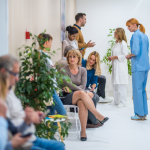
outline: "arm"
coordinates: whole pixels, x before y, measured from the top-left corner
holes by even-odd
[[[7,134],[8,131],[7,128],[8,124],[7,126],[7,121],[2,117],[0,117],[0,150],[4,150],[7,143],[7,137],[8,139]]]
[[[122,44],[121,55],[118,56],[118,60],[121,61],[125,60],[126,58],[127,53],[128,55],[127,47],[127,43],[126,45],[125,41],[122,41]]]
[[[77,88],[85,89],[87,81],[87,72],[85,68],[83,70],[82,68],[81,79],[81,85],[76,87],[79,87]]]
[[[97,86],[98,76],[94,75],[92,78],[91,84],[91,88],[92,86],[94,90]]]

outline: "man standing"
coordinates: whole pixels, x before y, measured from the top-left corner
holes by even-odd
[[[73,27],[76,27],[78,31],[78,35],[76,39],[77,40],[79,49],[83,51],[81,51],[82,53],[82,57],[83,59],[85,54],[86,48],[90,47],[94,47],[95,45],[95,43],[93,42],[91,42],[91,40],[86,44],[84,41],[84,39],[81,31],[81,27],[84,27],[86,23],[86,14],[84,13],[79,13],[75,16],[76,24],[75,23]]]

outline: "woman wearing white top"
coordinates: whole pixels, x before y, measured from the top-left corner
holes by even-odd
[[[78,49],[78,43],[76,39],[77,35],[78,35],[78,31],[75,27],[67,26],[66,29],[68,32],[68,38],[66,38],[63,42],[63,52],[64,54],[65,47],[69,45],[72,45],[70,46],[74,47],[74,49]]]
[[[127,64],[126,55],[128,54],[127,41],[124,29],[120,28],[117,28],[114,33],[114,38],[116,38],[116,42],[113,48],[112,49],[112,53],[110,57],[108,57],[108,60],[112,61],[112,77],[114,92],[114,102],[110,104],[118,105],[118,107],[125,107],[127,102],[127,89],[126,85],[128,84],[128,68]]]

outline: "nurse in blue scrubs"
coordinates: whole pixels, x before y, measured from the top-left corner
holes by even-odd
[[[132,69],[132,79],[133,95],[134,111],[135,115],[130,117],[133,120],[145,120],[145,118],[148,113],[147,99],[145,90],[147,81],[148,74],[149,68],[150,70],[149,59],[149,40],[146,34],[145,33],[145,29],[143,25],[138,22],[139,21],[134,18],[132,18],[126,22],[126,26],[128,26],[128,30],[131,32],[135,32],[134,33],[131,38],[130,43],[131,50],[131,54],[127,55],[126,57],[127,59],[131,59]]]

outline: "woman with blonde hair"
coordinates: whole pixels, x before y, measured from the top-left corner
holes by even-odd
[[[145,118],[148,113],[148,108],[147,104],[146,91],[145,91],[147,80],[148,74],[149,68],[150,70],[149,59],[149,41],[148,37],[145,33],[145,29],[143,25],[140,23],[139,23],[137,19],[133,18],[132,18],[126,22],[126,26],[128,26],[128,30],[131,32],[135,32],[134,33],[131,38],[130,43],[131,50],[131,54],[127,55],[126,57],[127,59],[131,59],[132,69],[132,83],[133,93],[134,111],[135,115],[130,117],[133,120],[145,120]]]
[[[64,74],[69,76],[72,82],[73,83],[67,83],[64,79],[64,88],[63,88],[66,93],[69,93],[65,96],[64,103],[64,104],[77,105],[79,108],[79,117],[81,125],[81,141],[85,141],[87,140],[86,131],[86,126],[87,122],[88,112],[87,110],[91,111],[100,123],[103,125],[108,119],[109,118],[105,117],[99,113],[96,109],[92,100],[93,96],[94,96],[92,92],[88,92],[85,90],[87,81],[87,72],[85,68],[81,67],[80,68],[81,62],[81,55],[79,51],[77,50],[70,50],[67,55],[67,59],[68,65],[62,68],[61,71]],[[72,92],[69,91],[71,90]],[[65,69],[65,73],[64,71]]]
[[[108,60],[112,61],[112,79],[114,91],[114,102],[109,104],[114,105],[118,105],[118,107],[125,107],[127,102],[127,93],[128,75],[128,68],[127,64],[126,55],[128,54],[127,41],[124,29],[122,28],[116,28],[115,32],[114,33],[114,37],[116,40],[116,42],[113,48],[112,47],[112,52],[110,57],[108,57]]]

